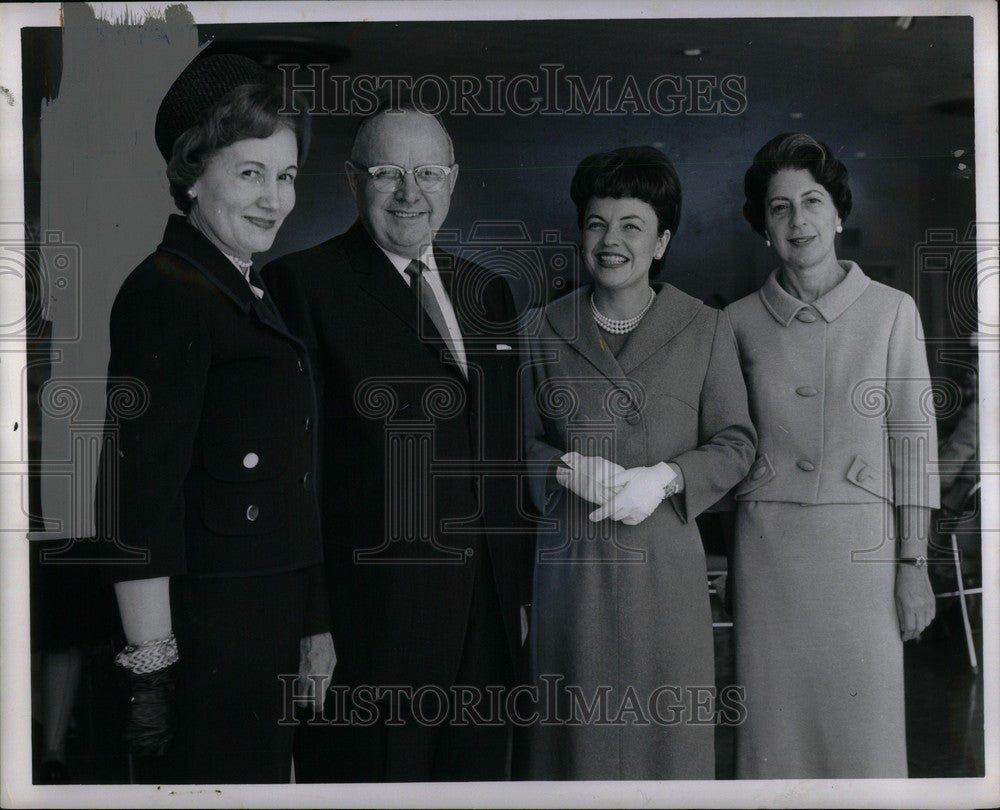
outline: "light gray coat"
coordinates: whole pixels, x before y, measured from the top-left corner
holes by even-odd
[[[535,676],[562,677],[558,709],[542,697],[540,713],[565,717],[574,688],[588,706],[599,696],[594,716],[604,722],[534,724],[530,736],[530,776],[541,779],[649,779],[714,777],[712,690],[714,686],[713,642],[704,553],[694,517],[715,503],[746,474],[753,460],[756,436],[748,414],[747,397],[732,331],[725,315],[663,283],[652,306],[617,357],[607,349],[589,309],[589,287],[558,300],[541,312],[535,339],[529,340],[525,415],[528,455],[534,466],[533,499],[548,521],[539,527],[534,580],[532,647]],[[595,525],[586,518],[597,507],[556,485],[551,474],[558,458],[571,449],[585,455],[600,455],[628,468],[673,460],[682,470],[686,487],[636,527],[608,520]]]

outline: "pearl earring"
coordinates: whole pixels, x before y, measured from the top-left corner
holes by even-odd
[[[197,194],[195,190],[193,188],[189,188],[186,193],[188,197],[192,200],[196,198]]]
[[[836,226],[836,229],[835,229],[838,234],[843,232],[843,227],[839,222]]]
[[[765,242],[764,243],[766,247],[771,247],[771,242],[769,238],[765,238]]]

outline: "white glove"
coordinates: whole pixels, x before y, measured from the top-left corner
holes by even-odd
[[[560,460],[566,466],[557,468],[556,475],[558,482],[581,498],[602,506],[613,493],[609,485],[611,477],[626,470],[622,466],[601,457],[583,456],[573,450],[563,455]]]
[[[665,498],[679,491],[680,477],[670,464],[661,462],[654,466],[630,468],[615,475],[609,484],[613,493],[608,501],[588,516],[592,522],[598,522],[609,517],[628,525],[636,525],[647,519]]]

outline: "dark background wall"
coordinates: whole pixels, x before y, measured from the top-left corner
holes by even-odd
[[[499,116],[443,114],[456,146],[461,172],[448,223],[467,250],[508,270],[521,296],[534,302],[559,294],[586,277],[579,268],[570,284],[552,284],[559,274],[537,263],[563,251],[551,246],[536,253],[477,245],[475,225],[489,219],[521,223],[529,244],[540,244],[546,231],[559,244],[575,244],[578,231],[568,189],[575,165],[588,153],[633,144],[654,144],[675,161],[685,193],[683,216],[661,277],[718,307],[757,289],[774,264],[774,256],[742,219],[742,177],[758,147],[780,131],[802,130],[829,144],[850,171],[855,206],[839,244],[839,257],[855,260],[874,278],[915,295],[924,319],[933,373],[960,381],[967,367],[941,355],[947,347],[969,354],[965,335],[975,328],[975,267],[966,237],[975,218],[972,19],[967,17],[917,17],[906,27],[891,17],[845,18],[580,20],[199,26],[199,37],[217,51],[241,49],[263,62],[329,65],[330,76],[478,76],[538,76],[541,104],[565,105],[565,94],[554,102],[545,88],[546,65],[558,65],[589,88],[606,75],[612,107],[629,76],[643,92],[659,75],[677,76],[687,88],[699,76],[718,87],[728,77],[738,77],[746,104],[729,104],[719,89],[708,92],[707,106],[737,108],[736,114],[693,114],[693,99],[677,102],[684,111],[671,115],[614,109],[613,114],[514,114],[509,107]],[[299,201],[270,254],[282,254],[340,233],[356,216],[341,165],[349,152],[355,119],[344,113],[343,98],[324,100],[334,114],[315,115],[313,149],[298,184]],[[530,105],[533,93],[525,89],[515,102]],[[424,99],[434,104],[433,88]]]
[[[758,147],[781,131],[802,130],[828,143],[849,168],[855,204],[839,242],[839,257],[858,261],[871,277],[915,295],[925,323],[932,373],[961,382],[974,356],[967,335],[976,328],[976,253],[966,237],[975,219],[973,23],[970,17],[861,18],[690,19],[219,24],[195,26],[184,7],[173,6],[161,17],[105,22],[82,3],[64,7],[64,27],[24,30],[25,196],[29,236],[51,232],[78,248],[79,279],[61,291],[29,273],[29,310],[38,315],[32,346],[39,359],[32,392],[68,380],[92,379],[75,417],[101,427],[109,307],[125,275],[156,246],[172,204],[151,131],[157,105],[169,84],[202,45],[204,52],[242,52],[267,65],[322,65],[327,77],[436,77],[446,85],[461,74],[489,86],[489,77],[535,76],[543,87],[521,90],[494,105],[500,115],[444,114],[462,168],[446,227],[454,248],[505,271],[523,302],[540,303],[585,280],[575,261],[577,226],[568,188],[576,164],[589,153],[632,144],[653,144],[675,161],[684,189],[683,214],[661,278],[718,307],[758,288],[775,259],[741,217],[743,175]],[[357,119],[330,93],[313,120],[312,149],[297,182],[298,203],[269,252],[258,263],[331,237],[347,228],[356,216],[343,169]],[[630,81],[642,94],[659,76],[674,76],[684,89],[705,81],[707,114],[698,114],[696,97],[660,100],[678,105],[671,116],[617,102]],[[70,535],[85,535],[88,515],[71,484],[94,465],[87,459],[70,462],[65,479],[52,476],[40,510],[81,528]],[[605,76],[609,95],[605,111],[515,114],[514,106],[567,107],[565,77],[573,74],[588,89]],[[41,458],[69,458],[74,427],[59,413],[45,415],[31,432]],[[559,65],[560,97],[543,85]],[[945,408],[938,411],[946,431],[958,410]]]
[[[448,224],[468,238],[472,225],[483,219],[522,221],[533,241],[544,231],[557,231],[563,241],[574,242],[578,233],[567,188],[577,161],[593,151],[644,143],[660,146],[677,165],[685,193],[684,212],[663,276],[688,292],[714,303],[728,302],[757,288],[772,265],[772,257],[742,219],[742,175],[758,147],[778,132],[801,129],[828,143],[848,166],[856,203],[840,248],[840,257],[854,259],[879,279],[912,293],[920,293],[914,254],[929,229],[953,229],[963,235],[974,215],[971,18],[919,17],[905,30],[889,17],[864,18],[373,23],[266,26],[201,26],[198,33],[220,51],[243,46],[263,60],[330,63],[330,74],[424,76],[544,75],[539,66],[556,63],[591,86],[598,75],[609,75],[612,99],[629,75],[644,89],[657,76],[745,77],[745,108],[735,115],[709,114],[516,115],[509,112],[495,117],[444,115],[456,145],[461,173]],[[315,116],[312,153],[299,182],[299,202],[272,250],[274,256],[341,232],[355,217],[341,165],[350,148],[353,118],[336,114]],[[937,335],[949,330],[945,314],[928,311]],[[684,56],[685,49],[701,49],[700,56]]]

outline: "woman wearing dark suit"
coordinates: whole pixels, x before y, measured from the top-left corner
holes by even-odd
[[[837,260],[835,239],[852,207],[846,169],[827,146],[802,133],[778,135],[759,150],[745,176],[745,218],[775,251],[778,264],[759,291],[726,308],[735,332],[759,442],[758,457],[746,480],[737,489],[735,643],[737,682],[745,687],[747,718],[737,729],[737,775],[741,778],[890,778],[907,776],[902,642],[917,637],[933,618],[935,607],[926,569],[927,523],[939,496],[927,473],[936,456],[934,408],[919,314],[911,296],[869,279],[855,262]]]
[[[538,334],[528,341],[529,381],[526,414],[528,455],[534,469],[532,500],[547,520],[537,535],[531,637],[534,675],[543,679],[538,721],[529,728],[528,779],[714,779],[714,653],[705,557],[695,519],[744,476],[753,459],[755,440],[733,335],[726,317],[665,282],[650,282],[651,269],[663,258],[679,222],[681,190],[673,165],[652,147],[630,147],[588,157],[578,167],[570,189],[582,231],[581,252],[593,283],[546,306]]]
[[[258,65],[239,56],[222,55],[194,61],[168,90],[157,115],[156,140],[167,166],[172,196],[184,216],[170,216],[161,245],[125,280],[112,309],[108,434],[101,467],[102,533],[111,543],[115,588],[127,646],[115,659],[127,675],[130,699],[125,731],[133,749],[154,780],[187,783],[288,782],[290,774],[293,726],[279,722],[290,717],[290,680],[300,671],[329,675],[334,662],[321,569],[322,556],[314,481],[316,404],[304,347],[290,335],[252,266],[251,254],[267,250],[295,201],[294,179],[302,154],[304,118],[280,114],[283,92]],[[126,413],[118,409],[124,389],[135,394]]]

